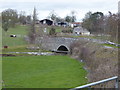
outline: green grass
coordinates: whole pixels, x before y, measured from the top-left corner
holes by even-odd
[[[55,28],[56,33],[60,33],[62,30],[62,28],[57,26],[53,27]],[[49,34],[49,30],[50,31],[52,27],[48,27],[47,30],[48,35]]]
[[[8,28],[10,29],[6,32],[9,34],[15,34],[16,35],[17,34],[26,35],[28,27],[29,26],[23,25],[17,25],[13,28]],[[3,31],[4,33],[4,30]]]
[[[78,61],[71,58],[67,56],[28,56],[30,57],[24,56],[18,57],[3,57],[3,75],[3,79],[7,88],[73,88],[77,86],[82,85],[87,83],[87,79],[85,79],[85,77],[87,73],[83,68],[83,64]]]
[[[24,39],[24,35],[27,35],[28,31],[27,33],[27,28],[29,27],[25,26],[18,25],[14,28],[10,28],[6,33],[3,29],[2,32],[2,46],[8,45],[6,46],[11,47],[22,45],[26,45],[27,44]],[[12,34],[18,35],[17,36],[16,38],[10,37],[11,33]]]
[[[120,48],[120,47],[115,46],[110,44],[104,44],[102,45],[107,46],[115,48]]]
[[[24,46],[20,45],[22,46],[10,47],[6,49],[2,49],[3,54],[4,53],[11,52],[36,52],[40,50],[33,50],[27,49],[27,46],[29,45],[22,45]]]

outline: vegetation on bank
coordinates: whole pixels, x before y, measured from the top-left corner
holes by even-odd
[[[81,60],[85,63],[85,67],[88,72],[89,72],[87,76],[88,77],[88,81],[90,82],[94,82],[108,78],[115,76],[119,75],[118,74],[118,50],[116,49],[112,49],[103,47],[103,45],[93,42],[81,40],[78,41],[72,44],[70,50],[71,48],[71,56],[76,59]],[[96,88],[113,88],[115,84],[114,82],[109,82],[107,83],[106,83],[94,86]]]

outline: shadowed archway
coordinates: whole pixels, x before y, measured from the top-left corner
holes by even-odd
[[[69,51],[67,47],[63,45],[62,45],[58,47],[57,51]]]

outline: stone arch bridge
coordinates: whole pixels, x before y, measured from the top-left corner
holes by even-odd
[[[42,46],[43,49],[44,47],[44,49],[56,52],[69,52],[70,50],[70,45],[75,41],[79,39],[72,38],[58,37],[40,37],[36,39],[36,42],[37,44]]]
[[[56,52],[69,52],[70,50],[70,48],[71,44],[75,42],[76,41],[80,40],[81,42],[84,41],[96,42],[97,43],[104,44],[107,42],[105,41],[104,41],[96,39],[91,39],[82,37],[78,38],[74,38],[62,37],[49,37],[45,36],[47,37],[37,37],[35,43],[41,46],[42,46],[43,49]]]

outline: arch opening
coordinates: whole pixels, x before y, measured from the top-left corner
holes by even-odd
[[[66,46],[61,45],[57,50],[58,51],[64,51],[68,52],[69,51]]]

